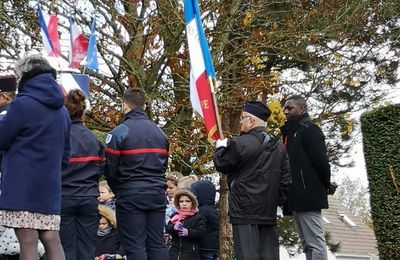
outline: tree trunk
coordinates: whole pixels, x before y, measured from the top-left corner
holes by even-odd
[[[219,236],[220,246],[219,256],[220,260],[229,260],[233,259],[232,256],[233,241],[232,236],[232,230],[231,225],[229,221],[228,210],[228,197],[229,193],[228,188],[227,178],[224,174],[220,174],[220,197],[219,201],[220,225],[220,232]]]

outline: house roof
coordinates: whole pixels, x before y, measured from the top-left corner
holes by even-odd
[[[324,223],[324,229],[331,234],[331,238],[335,243],[340,242],[340,250],[339,254],[358,255],[378,255],[377,244],[373,231],[362,222],[359,217],[354,216],[348,209],[341,204],[339,200],[332,196],[329,196],[329,209],[322,210],[323,218],[331,223]]]

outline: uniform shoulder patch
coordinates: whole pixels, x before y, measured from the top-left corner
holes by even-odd
[[[111,141],[112,137],[112,134],[108,134],[106,137],[105,143],[107,144]]]

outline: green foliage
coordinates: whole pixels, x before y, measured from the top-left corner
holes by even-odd
[[[301,243],[293,217],[289,216],[285,216],[285,217],[278,219],[278,229],[279,241],[280,245],[284,246],[286,250],[287,250],[289,255],[294,256],[301,253]]]
[[[102,132],[97,130],[93,130],[93,132],[96,136],[99,141],[104,144],[105,144],[105,141],[107,134],[106,132]]]
[[[340,242],[336,243],[332,240],[332,237],[330,232],[326,231],[325,232],[324,234],[326,243],[329,250],[330,251],[333,253],[341,252],[340,251],[341,249]]]
[[[369,183],[372,215],[374,230],[377,240],[380,259],[397,259],[400,254],[400,242],[399,238],[400,230],[400,161],[400,151],[399,147],[400,139],[400,105],[392,105],[363,114],[361,118],[364,151]]]

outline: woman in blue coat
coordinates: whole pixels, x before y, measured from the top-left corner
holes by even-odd
[[[64,106],[64,96],[60,87],[56,81],[56,72],[44,57],[37,55],[31,55],[23,58],[16,63],[15,69],[18,80],[18,94],[13,102],[9,106],[6,114],[0,121],[0,151],[4,151],[1,167],[1,183],[0,206],[2,213],[0,219],[0,225],[14,228],[21,247],[20,260],[37,259],[38,254],[37,250],[38,238],[43,243],[46,253],[46,259],[51,260],[65,259],[59,237],[61,198],[61,176],[62,166],[68,164],[69,150],[69,138],[70,120],[67,111]]]

